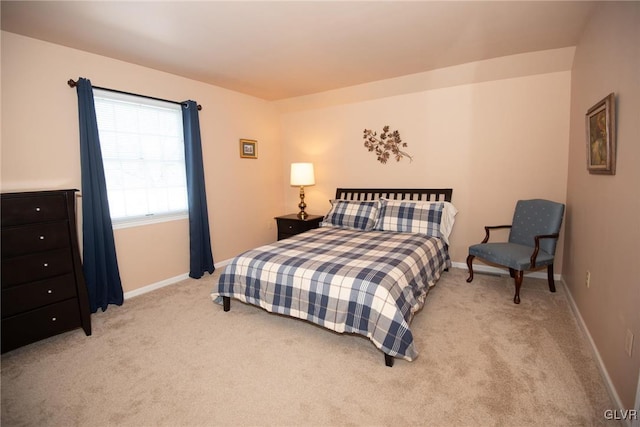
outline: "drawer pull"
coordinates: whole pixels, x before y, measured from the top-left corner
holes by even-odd
[[[52,294],[54,292],[50,289],[48,290],[47,291],[48,294]]]
[[[36,212],[40,212],[41,210],[41,208],[40,207],[36,207],[35,210]]]
[[[293,226],[291,225],[287,228],[292,229],[293,229]]]
[[[56,317],[52,317],[51,321],[52,320],[54,322],[58,319]]]
[[[40,236],[39,237],[40,240],[44,240],[45,238],[46,237],[42,235]]]
[[[44,263],[43,265],[44,267],[48,267],[49,266],[48,263]]]

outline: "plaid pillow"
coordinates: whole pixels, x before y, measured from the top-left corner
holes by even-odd
[[[375,230],[388,231],[420,233],[428,236],[442,238],[443,236],[440,229],[442,215],[444,207],[444,203],[407,201],[380,199],[381,205],[379,218],[374,228]]]
[[[361,201],[341,200],[331,200],[332,206],[329,212],[320,224],[321,228],[326,226],[368,231],[372,230],[378,217],[378,212],[380,203],[378,200],[374,201]]]

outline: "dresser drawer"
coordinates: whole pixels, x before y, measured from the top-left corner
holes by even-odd
[[[6,352],[22,346],[81,326],[87,335],[91,335],[91,323],[87,289],[84,279],[76,231],[76,194],[78,190],[66,189],[25,192],[10,192],[0,194],[0,213],[1,225],[0,242],[1,268],[0,272],[1,298],[1,352]]]
[[[1,300],[2,319],[19,313],[75,297],[76,295],[75,279],[73,274],[67,274],[62,276],[58,276],[54,278],[38,281],[2,289]]]
[[[31,253],[47,251],[70,246],[68,223],[67,221],[60,221],[51,223],[44,223],[32,225],[12,227],[6,228],[2,230],[1,241],[1,247],[2,259]]]
[[[2,319],[2,336],[1,341],[3,353],[13,349],[75,328],[80,326],[80,319],[79,308],[77,299],[71,299],[50,305],[14,316]]]
[[[2,260],[2,267],[1,276],[3,289],[11,286],[56,276],[72,272],[73,267],[71,257],[71,252],[69,248],[21,256]]]
[[[1,219],[3,227],[39,222],[57,220],[63,220],[67,218],[67,212],[66,199],[64,193],[54,193],[52,194],[43,194],[35,196],[24,197],[20,196],[16,197],[3,197],[1,205]]]

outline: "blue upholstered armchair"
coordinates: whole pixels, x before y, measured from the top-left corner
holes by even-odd
[[[549,288],[551,292],[555,292],[553,265],[557,241],[563,218],[565,204],[539,199],[521,200],[517,202],[513,219],[512,225],[485,226],[486,236],[480,244],[470,246],[467,261],[469,272],[468,282],[473,281],[473,259],[477,257],[492,263],[508,267],[511,275],[515,280],[515,290],[514,303],[519,304],[520,300],[519,292],[523,279],[524,271],[547,266]],[[508,242],[488,243],[491,229],[510,228]]]

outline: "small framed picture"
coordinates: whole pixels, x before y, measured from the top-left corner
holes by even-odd
[[[586,117],[587,169],[592,174],[606,174],[615,175],[616,162],[615,107],[615,94],[611,93],[588,110]]]
[[[257,140],[240,139],[240,157],[243,158],[257,159]]]

